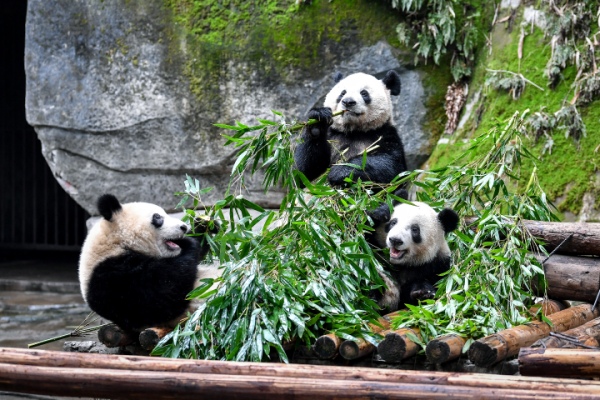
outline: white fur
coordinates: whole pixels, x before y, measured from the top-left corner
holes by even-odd
[[[427,204],[420,202],[413,202],[414,205],[403,203],[396,205],[390,219],[390,224],[391,228],[387,235],[386,244],[390,249],[390,262],[394,264],[410,267],[420,265],[430,261],[439,255],[450,255],[450,250],[445,238],[445,232],[436,212]],[[411,231],[412,226],[416,224],[420,227],[421,243],[414,243]],[[392,247],[403,254],[402,258],[392,257],[392,249]],[[401,240],[403,244],[394,246],[391,239]]]
[[[383,82],[371,75],[361,73],[357,73],[348,76],[337,83],[327,95],[324,102],[324,107],[329,107],[335,113],[346,109],[341,101],[335,102],[344,89],[346,92],[342,99],[352,98],[356,102],[356,106],[351,108],[341,116],[334,118],[332,128],[343,132],[362,131],[366,131],[378,128],[389,121],[393,124],[392,117],[392,104],[390,92]],[[363,90],[367,90],[371,98],[371,104],[365,103],[360,93]]]
[[[179,219],[170,216],[160,207],[154,204],[139,202],[121,204],[123,209],[112,215],[111,221],[101,218],[88,233],[82,248],[79,264],[79,278],[82,295],[87,302],[87,288],[94,269],[100,263],[109,258],[119,256],[127,250],[133,250],[152,257],[161,258],[177,257],[181,252],[180,248],[167,245],[167,241],[181,239],[190,228]],[[152,225],[153,214],[158,214],[164,218],[164,224],[158,228]],[[181,226],[186,226],[185,232]]]

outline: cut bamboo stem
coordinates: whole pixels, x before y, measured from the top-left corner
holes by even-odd
[[[458,335],[454,334],[448,334],[450,335],[445,335],[432,340],[428,343],[425,350],[427,358],[431,363],[440,364],[456,359],[462,354],[462,350],[466,342],[465,339]]]
[[[543,348],[522,348],[519,353],[518,357],[520,374],[526,376],[562,377],[563,378],[597,378],[600,374],[600,351],[587,349]]]
[[[382,359],[389,363],[395,363],[400,362],[404,359],[416,355],[420,347],[418,344],[409,339],[407,335],[410,334],[420,337],[419,329],[403,328],[396,330],[387,332],[382,340],[377,347],[377,352]]]
[[[596,318],[582,325],[566,331],[560,336],[548,336],[537,341],[530,347],[561,348],[571,348],[594,347],[600,346],[600,318]]]
[[[469,349],[469,359],[476,365],[482,367],[488,367],[500,361],[517,354],[520,348],[529,346],[539,339],[547,336],[551,331],[558,332],[563,332],[583,324],[599,316],[600,314],[600,309],[591,310],[592,305],[586,304],[581,304],[545,317],[551,322],[552,326],[542,321],[536,321],[504,330],[492,335],[485,337],[474,342]]]
[[[124,331],[115,324],[109,324],[101,327],[98,332],[98,338],[101,343],[110,348],[126,346],[135,342],[137,338],[135,336]]]

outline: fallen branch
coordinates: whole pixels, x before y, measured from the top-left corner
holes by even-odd
[[[537,348],[522,348],[519,353],[519,370],[521,375],[528,376],[560,377],[575,378],[597,378],[600,374],[600,351],[587,349],[543,348],[539,347]]]
[[[520,348],[529,346],[539,339],[547,336],[552,331],[559,332],[563,332],[581,325],[599,316],[600,316],[600,309],[592,310],[590,304],[581,304],[553,314],[546,317],[553,326],[541,321],[534,321],[527,324],[518,326],[504,330],[478,340],[473,343],[469,350],[469,359],[476,365],[482,367],[489,367],[495,363],[517,354]]]

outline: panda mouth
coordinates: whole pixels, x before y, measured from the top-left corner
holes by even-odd
[[[390,258],[395,260],[399,260],[403,258],[407,253],[409,251],[405,250],[402,250],[391,247],[390,250]]]
[[[166,240],[165,243],[167,247],[167,249],[171,251],[175,251],[181,248],[180,247],[178,244],[171,240]]]

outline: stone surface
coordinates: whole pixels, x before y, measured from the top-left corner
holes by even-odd
[[[172,212],[179,199],[173,193],[184,190],[185,174],[199,179],[201,186],[215,189],[202,199],[207,206],[221,198],[227,187],[230,169],[235,159],[232,147],[224,148],[220,130],[213,127],[214,123],[252,122],[254,118],[271,118],[273,110],[282,111],[289,120],[304,119],[307,111],[321,99],[333,85],[333,73],[340,70],[344,75],[360,71],[380,76],[393,67],[399,72],[402,80],[402,94],[395,98],[395,121],[404,142],[409,168],[419,167],[428,157],[433,142],[422,126],[427,98],[423,72],[405,68],[390,45],[385,40],[369,46],[354,45],[328,49],[332,68],[310,76],[298,70],[290,69],[285,83],[253,73],[253,65],[239,62],[225,65],[227,80],[218,84],[218,96],[199,97],[193,94],[183,69],[186,52],[186,40],[172,33],[171,17],[159,1],[93,0],[29,0],[28,5],[25,60],[27,80],[26,119],[35,129],[42,144],[42,152],[60,185],[88,212],[95,214],[95,201],[100,194],[108,192],[117,195],[122,202],[145,201],[156,203]],[[257,177],[249,180],[243,195],[265,206],[277,206],[282,195],[276,191],[265,195]]]

